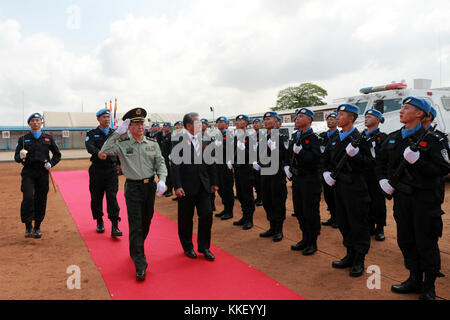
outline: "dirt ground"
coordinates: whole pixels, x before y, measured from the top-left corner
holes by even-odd
[[[276,244],[269,239],[259,238],[258,234],[268,228],[268,224],[263,207],[257,207],[254,219],[255,228],[245,231],[231,223],[241,217],[240,204],[236,199],[233,219],[225,221],[215,218],[213,223],[212,240],[215,245],[257,269],[306,298],[319,300],[328,299],[387,299],[391,300],[404,299],[418,299],[418,294],[404,295],[393,294],[390,290],[391,285],[405,280],[409,274],[404,267],[401,253],[396,242],[396,229],[392,214],[392,202],[388,202],[388,225],[385,229],[386,238],[385,242],[377,242],[372,238],[371,248],[366,258],[366,268],[372,265],[379,266],[381,274],[381,289],[371,289],[367,288],[367,281],[372,274],[367,273],[359,278],[351,278],[348,274],[348,269],[336,270],[331,267],[331,262],[346,255],[339,230],[323,226],[318,242],[319,251],[312,256],[306,257],[299,252],[292,252],[289,246],[299,241],[300,235],[297,219],[291,216],[292,210],[291,189],[288,183],[287,218],[284,225],[284,240]],[[24,226],[20,221],[20,204],[22,196],[20,189],[20,165],[10,162],[0,164],[0,192],[3,206],[0,210],[0,255],[2,259],[0,266],[0,299],[111,299],[102,277],[92,260],[60,193],[55,193],[50,185],[46,217],[41,228],[44,236],[40,239],[24,238]],[[450,242],[448,236],[450,229],[449,213],[443,216],[444,226],[444,236],[440,240],[442,271],[447,277],[437,279],[436,290],[439,299],[450,299]],[[175,221],[177,216],[177,203],[169,198],[161,197],[156,200],[155,210]],[[66,283],[69,276],[66,269],[71,265],[77,265],[81,267],[82,290],[68,290]],[[55,171],[78,170],[87,170],[90,162],[86,160],[64,160],[54,168]],[[447,181],[444,211],[450,213],[450,181]],[[329,218],[325,202],[321,201],[321,218],[323,222]],[[217,195],[216,200],[217,212],[221,211],[223,207]],[[119,186],[123,188],[124,177],[120,177]]]

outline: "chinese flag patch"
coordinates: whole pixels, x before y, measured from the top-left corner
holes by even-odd
[[[428,146],[426,145],[429,144],[425,141],[423,141],[419,143],[419,146],[424,148]]]
[[[309,140],[305,140],[305,144],[309,144],[310,141]]]
[[[47,142],[50,142],[50,139],[48,138],[43,139]]]

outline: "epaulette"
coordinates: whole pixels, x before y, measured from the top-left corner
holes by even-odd
[[[121,142],[126,141],[131,139],[127,136],[125,137],[121,137],[119,138],[119,142]]]
[[[157,143],[157,139],[151,137],[147,137],[146,136],[147,140],[152,141]]]

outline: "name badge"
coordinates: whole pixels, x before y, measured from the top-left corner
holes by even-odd
[[[126,151],[126,154],[133,154],[133,149],[132,148],[128,148]]]

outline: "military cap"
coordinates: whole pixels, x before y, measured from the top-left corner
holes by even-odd
[[[133,122],[141,122],[145,121],[147,114],[146,110],[142,108],[134,108],[126,113],[123,117],[122,120],[125,120],[130,119],[132,123]]]
[[[339,105],[336,111],[336,112],[343,111],[353,113],[357,115],[359,114],[359,107],[356,106],[352,104],[342,104],[340,105]]]
[[[314,112],[311,110],[306,108],[302,108],[296,111],[296,115],[300,114],[304,114],[307,115],[313,119],[314,119]]]
[[[159,127],[160,127],[159,123],[153,123],[151,127],[156,127],[154,126]]]
[[[437,115],[437,112],[435,108],[431,106],[430,108],[430,112],[433,117],[433,119],[435,119]]]
[[[220,121],[225,121],[228,125],[230,121],[224,116],[221,116],[216,119],[216,123]]]
[[[250,122],[250,119],[248,115],[241,114],[237,116],[236,119],[236,120],[240,119],[245,120],[248,122]]]
[[[338,116],[336,112],[333,112],[327,115],[327,120],[330,116],[331,117],[335,119],[337,119]]]
[[[379,119],[383,119],[383,116],[381,112],[375,109],[370,109],[365,112],[365,115],[372,115],[378,117]]]
[[[261,119],[257,118],[256,118],[252,120],[252,124],[253,123],[257,122],[262,123]]]
[[[111,114],[111,113],[110,109],[104,108],[102,109],[101,109],[96,113],[96,117],[98,117],[104,114]]]
[[[268,117],[276,117],[278,119],[279,117],[277,113],[278,112],[271,111],[266,112],[263,116],[263,120],[264,119]]]
[[[207,119],[203,118],[199,120],[202,122],[203,125],[203,123],[207,125],[209,125],[209,121]]]
[[[428,115],[430,112],[431,107],[430,103],[426,100],[422,98],[419,98],[410,96],[404,99],[403,102],[404,106],[406,104],[412,105],[418,108],[423,111]]]
[[[42,115],[39,113],[34,113],[28,117],[27,123],[29,123],[31,119],[36,118],[38,118],[42,120]]]

